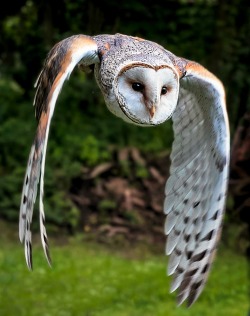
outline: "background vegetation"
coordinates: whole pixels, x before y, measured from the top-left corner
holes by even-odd
[[[90,241],[81,239],[68,242],[60,245],[53,242],[52,252],[53,260],[53,269],[49,268],[46,264],[40,247],[34,249],[34,271],[29,272],[23,263],[23,250],[15,244],[0,242],[0,305],[1,315],[8,316],[25,316],[29,315],[36,316],[140,316],[202,316],[219,316],[223,315],[232,316],[246,315],[249,304],[247,297],[246,264],[242,256],[236,255],[230,251],[221,249],[205,289],[198,301],[190,308],[183,306],[177,307],[175,294],[169,294],[170,278],[165,277],[166,265],[166,259],[163,253],[157,254],[144,245],[140,244],[134,247],[114,247],[105,248]]]
[[[56,42],[71,35],[80,33],[89,35],[122,33],[145,38],[159,43],[175,54],[200,63],[216,74],[224,83],[227,95],[227,102],[232,140],[244,114],[250,110],[250,66],[249,62],[250,48],[250,8],[248,0],[203,0],[153,1],[147,6],[138,0],[116,1],[57,0],[49,1],[20,0],[15,2],[7,2],[0,12],[0,218],[9,223],[17,223],[21,191],[29,150],[35,133],[36,123],[32,106],[34,91],[33,86],[47,53]],[[162,224],[164,217],[161,211],[164,184],[168,174],[168,155],[171,148],[172,138],[171,121],[156,128],[145,129],[125,124],[108,112],[92,75],[85,75],[76,69],[62,91],[56,108],[49,139],[45,178],[45,207],[50,235],[83,233],[89,236],[99,236],[98,241],[105,242],[111,237],[134,240],[145,240],[163,244]],[[230,190],[223,234],[223,243],[234,251],[245,251],[248,240],[246,228],[241,221],[235,206],[234,190]],[[245,222],[249,221],[249,206],[245,211]],[[37,230],[36,211],[32,229]],[[250,172],[246,172],[249,180]]]

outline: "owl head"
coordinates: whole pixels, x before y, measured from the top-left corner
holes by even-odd
[[[108,109],[114,114],[127,122],[144,126],[152,126],[162,123],[171,117],[177,105],[179,90],[179,74],[166,53],[162,55],[162,49],[154,46],[154,50],[150,50],[143,54],[135,50],[133,45],[130,51],[126,51],[126,59],[121,57],[121,51],[118,50],[112,51],[112,49],[106,52],[101,63],[97,65],[96,78],[105,100]]]

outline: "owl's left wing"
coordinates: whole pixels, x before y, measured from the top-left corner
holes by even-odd
[[[38,121],[38,125],[34,141],[30,153],[23,187],[19,221],[19,233],[20,241],[24,242],[25,252],[25,256],[28,267],[32,269],[31,221],[32,222],[33,209],[36,198],[38,182],[40,181],[40,197],[39,201],[40,217],[40,228],[42,244],[47,259],[50,264],[50,258],[46,231],[45,226],[45,219],[43,203],[43,188],[44,184],[43,180],[44,174],[46,150],[50,125],[51,120],[57,99],[65,80],[68,79],[75,66],[79,64],[86,66],[99,62],[97,42],[92,38],[84,35],[76,35],[61,41],[52,48],[48,55],[43,68],[39,76],[35,85],[37,89],[34,101],[35,110]]]
[[[166,185],[166,197],[164,205],[164,211],[167,216],[165,227],[167,238],[166,253],[170,256],[168,266],[168,274],[173,276],[171,291],[178,289],[178,303],[180,304],[186,299],[189,306],[197,299],[204,286],[213,260],[221,230],[222,220],[225,203],[228,179],[229,159],[229,129],[226,109],[224,88],[219,80],[199,64],[184,60],[186,74],[180,81],[180,93],[178,103],[173,116],[174,141],[172,146],[170,176]]]

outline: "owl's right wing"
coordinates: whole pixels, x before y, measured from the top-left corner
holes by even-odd
[[[197,299],[205,284],[214,256],[221,230],[222,220],[225,203],[228,180],[229,158],[229,131],[224,89],[220,81],[213,75],[199,64],[193,62],[185,61],[185,68],[186,74],[180,81],[180,93],[178,103],[173,116],[174,141],[172,146],[170,176],[166,185],[166,197],[164,205],[164,211],[167,216],[165,230],[167,237],[166,253],[170,255],[168,267],[168,274],[173,276],[171,291],[178,289],[178,301],[180,305],[186,299],[189,306]]]
[[[45,219],[43,203],[43,195],[45,160],[48,137],[50,125],[55,106],[58,96],[65,81],[70,75],[76,65],[80,64],[84,66],[88,66],[99,62],[98,51],[98,46],[95,40],[89,36],[81,35],[76,35],[61,41],[52,48],[48,55],[43,68],[39,76],[35,85],[37,89],[34,101],[35,110],[38,121],[38,125],[34,141],[30,153],[23,186],[22,197],[20,209],[19,226],[19,233],[20,241],[24,243],[26,261],[29,268],[32,268],[31,222],[32,222],[33,209],[36,198],[38,182],[40,181],[40,197],[39,201],[40,217],[40,228],[42,244],[47,259],[50,264],[50,258],[46,231],[45,226]]]

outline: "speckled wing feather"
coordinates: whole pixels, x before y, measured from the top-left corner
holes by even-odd
[[[181,304],[186,299],[189,306],[197,299],[205,284],[213,260],[220,234],[225,203],[228,179],[229,157],[229,131],[225,100],[224,89],[220,81],[200,65],[192,62],[186,62],[186,74],[180,81],[180,93],[177,107],[173,115],[173,127],[175,136],[172,149],[171,160],[170,176],[167,182],[165,191],[166,197],[164,204],[164,211],[167,216],[165,230],[167,236],[166,253],[169,257],[168,274],[173,276],[171,291],[178,289],[178,303]]]
[[[39,200],[40,218],[40,229],[43,248],[47,259],[49,263],[51,262],[49,253],[47,237],[45,226],[45,219],[43,203],[43,196],[45,160],[48,137],[51,119],[54,111],[55,104],[64,82],[70,75],[76,65],[79,64],[86,66],[99,62],[98,53],[98,48],[96,42],[90,37],[82,35],[77,35],[68,38],[60,42],[53,47],[48,55],[43,68],[39,76],[35,85],[37,88],[34,103],[38,125],[34,141],[30,153],[24,182],[21,202],[19,224],[19,233],[20,241],[24,242],[25,252],[25,256],[28,267],[32,268],[31,224],[34,205],[36,199],[38,182],[40,181],[40,196]]]

